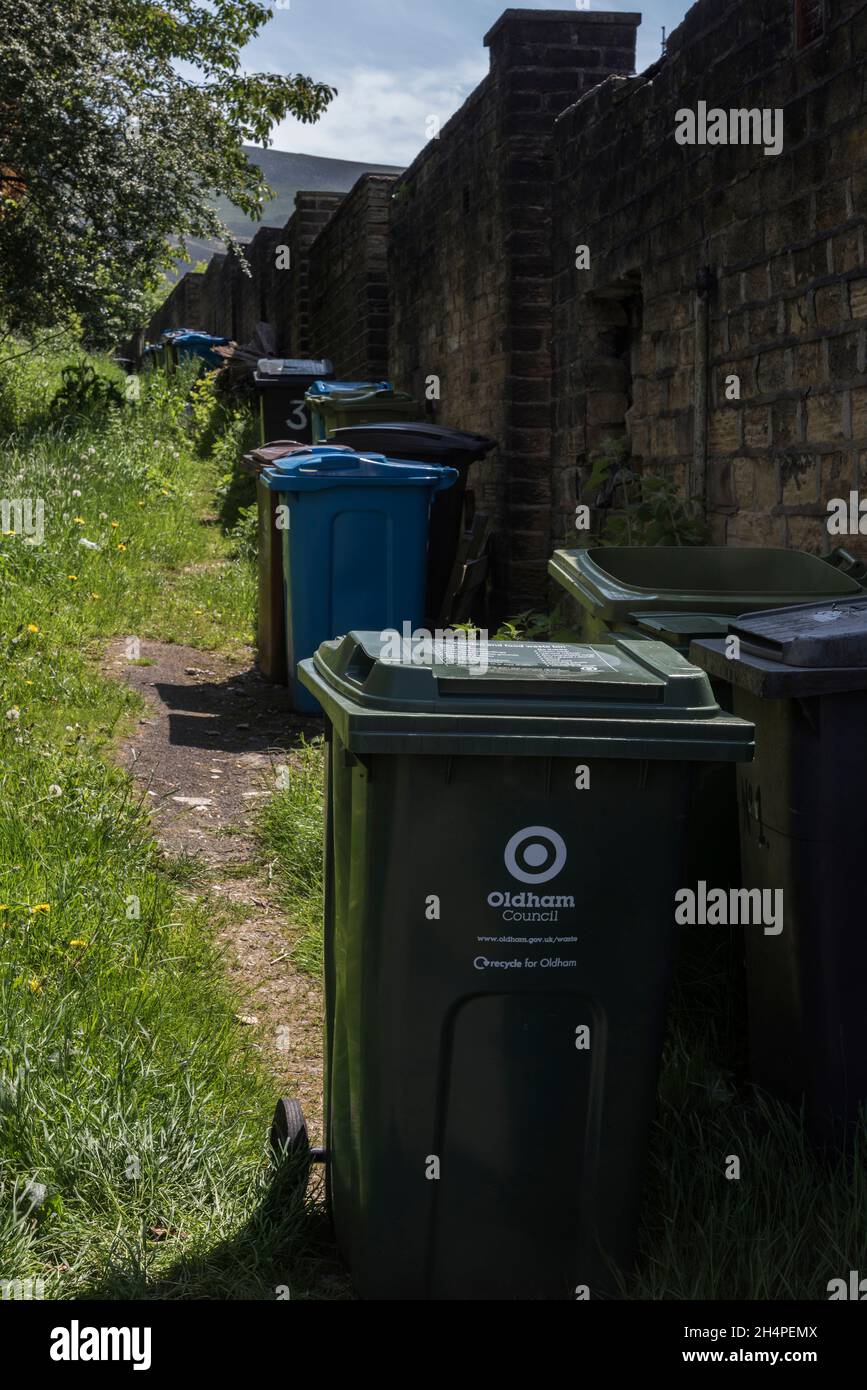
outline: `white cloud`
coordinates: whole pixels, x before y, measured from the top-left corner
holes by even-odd
[[[276,128],[272,143],[279,149],[331,158],[360,159],[373,163],[409,165],[428,139],[428,119],[435,115],[443,126],[488,72],[488,57],[487,52],[444,69],[416,68],[391,72],[384,68],[360,67],[330,79],[339,92],[324,116],[315,125],[307,126],[288,120]]]

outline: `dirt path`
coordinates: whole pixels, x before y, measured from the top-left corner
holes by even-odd
[[[186,647],[141,640],[139,665],[129,660],[123,639],[110,645],[105,664],[106,674],[128,682],[147,702],[148,710],[119,751],[119,758],[151,802],[154,834],[167,855],[195,860],[199,869],[191,891],[207,892],[226,906],[227,924],[219,930],[228,972],[244,1002],[241,1015],[255,1031],[256,1045],[275,1077],[275,1094],[293,1095],[301,1099],[314,1144],[321,1142],[322,1083],[321,992],[319,982],[292,969],[290,930],[269,877],[254,861],[253,819],[262,799],[275,789],[276,769],[288,763],[301,735],[319,731],[319,722],[293,715],[285,689],[266,684],[250,665]]]

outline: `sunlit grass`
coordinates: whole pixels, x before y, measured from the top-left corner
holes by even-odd
[[[133,784],[112,765],[110,744],[137,704],[127,688],[99,675],[99,661],[109,637],[150,637],[232,652],[251,640],[255,582],[249,560],[238,560],[213,517],[217,462],[199,455],[183,410],[191,378],[147,383],[140,403],[76,425],[46,427],[44,408],[58,379],[57,363],[39,358],[7,370],[4,400],[21,423],[0,445],[0,499],[42,499],[45,537],[35,545],[22,533],[0,537],[0,1214],[0,1279],[42,1278],[46,1297],[274,1298],[278,1283],[303,1297],[311,1279],[330,1298],[329,1267],[316,1251],[322,1219],[274,1188],[265,1145],[275,1094],[238,1016],[213,939],[219,917],[189,866],[163,862]]]

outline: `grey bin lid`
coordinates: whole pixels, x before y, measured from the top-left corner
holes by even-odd
[[[472,461],[483,458],[497,446],[497,442],[489,437],[451,427],[434,425],[423,421],[415,422],[384,421],[379,423],[341,427],[331,432],[329,437],[332,442],[343,443],[362,450],[368,448],[396,457],[414,457],[417,451],[423,452],[426,457],[440,456],[448,461],[455,453],[465,455]]]
[[[788,665],[804,668],[834,668],[867,666],[867,596],[861,599],[800,605],[745,615],[731,625],[731,632],[740,638],[742,650]]]
[[[326,378],[334,374],[331,362],[326,359],[296,359],[264,358],[257,361],[257,371],[260,376],[267,377],[299,376],[303,377]]]
[[[300,680],[316,695],[349,751],[418,754],[449,753],[713,761],[749,760],[753,751],[754,730],[752,724],[720,711],[706,676],[665,643],[619,639],[603,644],[488,642],[486,650],[487,669],[466,659],[466,652],[440,640],[413,651],[380,633],[356,632],[322,645],[314,657],[299,663]]]
[[[741,642],[737,660],[728,655],[730,643],[728,638],[693,641],[688,658],[710,674],[763,699],[801,699],[853,692],[867,692],[867,598],[859,600],[802,605],[746,615],[731,626],[731,634]]]

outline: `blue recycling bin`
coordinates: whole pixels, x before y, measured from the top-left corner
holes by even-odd
[[[166,336],[169,342],[176,363],[191,358],[201,358],[209,368],[224,366],[224,359],[213,351],[214,346],[225,346],[230,342],[227,338],[190,330],[181,330]]]
[[[298,680],[298,663],[314,654],[322,642],[355,630],[401,629],[405,621],[420,627],[425,613],[428,524],[433,494],[452,486],[459,476],[457,469],[392,459],[329,446],[315,445],[308,450],[297,450],[264,470],[260,480],[277,495],[274,522],[282,532],[288,680],[296,710],[313,714],[322,713],[317,700]]]

